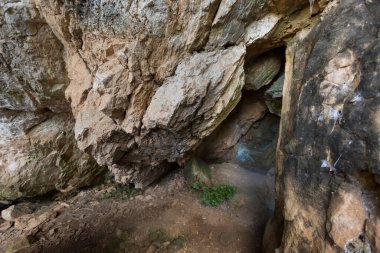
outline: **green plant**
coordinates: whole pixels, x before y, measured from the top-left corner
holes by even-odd
[[[215,184],[212,186],[208,186],[204,183],[201,181],[197,181],[199,182],[194,182],[191,186],[192,189],[203,192],[202,193],[202,198],[201,196],[202,203],[208,206],[212,206],[214,207],[218,206],[226,200],[230,200],[233,197],[237,190],[236,186],[235,186],[228,184]]]
[[[191,188],[195,190],[203,190],[206,186],[207,185],[203,182],[201,181],[198,181],[194,182],[192,185],[191,183]]]

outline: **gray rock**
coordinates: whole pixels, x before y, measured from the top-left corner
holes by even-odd
[[[14,205],[11,206],[6,209],[1,211],[1,216],[4,220],[9,221],[13,221],[17,218],[23,215],[29,214],[33,213],[33,211],[27,204],[21,203],[20,204]]]
[[[285,78],[285,74],[281,74],[265,92],[265,102],[270,112],[277,115],[277,116],[281,116],[282,102],[283,90],[283,86]]]
[[[13,226],[13,222],[11,221],[2,221],[4,222],[0,223],[0,233],[4,233],[5,232],[10,228]]]
[[[65,67],[64,57],[64,47],[56,37],[50,27],[41,16],[33,1],[7,1],[0,2],[0,198],[12,200],[24,197],[33,197],[57,189],[67,191],[87,184],[102,171],[89,155],[79,150],[76,145],[73,134],[74,123],[69,104],[64,93],[69,81]]]
[[[269,88],[265,91],[265,94],[271,98],[282,98],[283,94],[283,87],[285,79],[285,75],[283,72],[278,78],[274,80],[273,84],[271,84]]]
[[[281,67],[282,59],[281,55],[279,55],[272,53],[262,55],[246,63],[245,69],[246,71],[246,84],[244,88],[248,90],[257,90],[264,86],[269,85],[278,73]]]
[[[209,165],[200,159],[195,157],[192,157],[187,163],[185,166],[184,171],[184,175],[188,183],[200,182],[208,184],[212,183],[211,182],[211,171]]]

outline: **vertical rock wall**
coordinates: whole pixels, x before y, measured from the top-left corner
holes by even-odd
[[[380,169],[380,127],[379,123],[380,111],[380,84],[379,71],[380,49],[379,45],[380,3],[376,1],[347,0],[342,1],[328,13],[316,27],[309,32],[300,33],[288,46],[281,128],[277,156],[277,217],[284,222],[284,230],[280,252],[379,252],[379,215],[380,207],[378,197],[380,193],[379,181]]]
[[[56,189],[66,191],[89,184],[102,170],[89,155],[79,150],[74,139],[74,123],[69,104],[64,97],[64,92],[69,82],[63,58],[64,48],[39,13],[35,5],[27,1],[7,1],[0,2],[0,199],[14,199],[24,197],[31,197],[49,192]]]

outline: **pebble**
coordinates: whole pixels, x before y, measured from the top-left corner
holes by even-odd
[[[9,221],[14,221],[15,217],[13,217],[13,213],[15,208],[15,205],[13,205],[9,207],[8,208],[1,211],[1,216],[4,220]]]
[[[155,253],[156,249],[157,248],[153,245],[150,245],[146,252],[144,253]]]

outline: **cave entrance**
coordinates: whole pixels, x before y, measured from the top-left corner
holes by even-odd
[[[275,172],[276,148],[278,139],[282,102],[282,93],[285,76],[285,47],[281,47],[266,52],[257,56],[246,57],[245,68],[246,80],[241,99],[237,106],[213,133],[203,141],[197,152],[198,157],[210,164],[213,178],[217,181],[228,182],[238,187],[238,192],[234,198],[237,203],[242,203],[243,212],[242,219],[253,228],[251,232],[252,243],[251,248],[260,253],[266,221],[273,215],[275,199]]]
[[[282,103],[282,90],[285,76],[284,72],[285,66],[285,48],[281,47],[250,58],[246,59],[245,67],[246,81],[242,94],[242,98],[236,107],[214,132],[207,138],[203,142],[197,152],[198,156],[209,163],[235,163],[248,170],[262,173],[266,173],[275,167],[275,157],[279,128]]]

